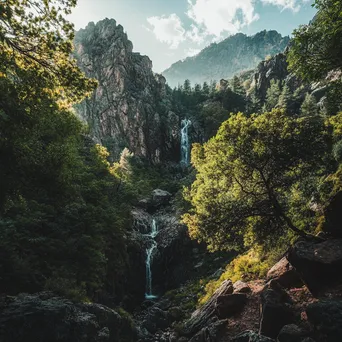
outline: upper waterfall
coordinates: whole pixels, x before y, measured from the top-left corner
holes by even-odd
[[[190,162],[190,149],[189,136],[188,129],[191,124],[191,120],[184,118],[181,122],[181,164],[188,166]]]

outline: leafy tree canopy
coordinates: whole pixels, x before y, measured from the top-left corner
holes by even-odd
[[[246,244],[275,236],[288,228],[297,234],[304,234],[296,225],[296,218],[292,216],[289,198],[298,188],[298,184],[307,178],[320,173],[322,162],[328,147],[326,127],[320,117],[295,118],[287,116],[282,110],[274,110],[263,114],[247,117],[241,113],[232,116],[222,124],[216,136],[202,146],[195,143],[192,152],[192,163],[197,171],[197,177],[190,189],[185,190],[185,195],[194,208],[182,218],[188,226],[192,237],[206,242],[211,250],[224,249],[237,249]],[[309,202],[312,192],[303,197]]]
[[[87,79],[77,66],[75,60],[70,58],[72,51],[72,40],[74,36],[74,26],[66,20],[65,16],[70,14],[71,10],[76,4],[76,0],[7,0],[0,3],[0,25],[1,63],[6,72],[2,70],[0,76],[18,75],[18,69],[29,71],[33,74],[38,75],[46,90],[57,99],[70,103],[77,102],[90,92],[96,84],[94,80]]]
[[[318,12],[312,21],[309,25],[303,25],[294,31],[294,35],[288,57],[290,70],[294,72],[305,80],[312,81],[319,81],[327,75],[330,71],[342,68],[342,58],[341,54],[342,48],[342,2],[335,0],[315,0],[314,6],[318,9]]]

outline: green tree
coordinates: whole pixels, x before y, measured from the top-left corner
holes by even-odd
[[[246,110],[248,114],[257,113],[261,110],[261,101],[256,91],[256,90],[255,86],[251,91],[247,99],[246,104]]]
[[[289,107],[291,103],[292,97],[289,87],[285,84],[279,97],[278,104],[278,108],[282,109],[286,111]]]
[[[234,76],[232,81],[231,83],[231,87],[233,91],[237,94],[241,96],[245,96],[245,90],[243,86],[241,84],[240,80],[238,76]]]
[[[193,209],[183,216],[183,221],[187,224],[191,237],[207,242],[209,249],[239,249],[247,242],[264,241],[278,236],[288,229],[299,235],[305,234],[296,224],[297,220],[292,216],[289,198],[299,183],[308,177],[318,174],[327,148],[324,123],[319,117],[301,118],[288,117],[282,110],[275,110],[271,112],[247,117],[241,113],[231,116],[220,128],[217,136],[202,146],[198,144],[193,146],[191,162],[197,171],[196,181],[185,192],[186,198],[191,202]],[[308,204],[311,194],[306,197]]]
[[[267,90],[266,98],[265,103],[265,109],[269,111],[276,107],[277,103],[278,105],[279,98],[281,94],[280,83],[280,81],[275,81],[277,80],[272,79],[270,83],[270,86]]]
[[[96,83],[86,78],[77,66],[76,61],[70,58],[72,51],[72,40],[74,36],[73,25],[66,20],[65,16],[70,14],[71,10],[76,4],[76,0],[53,0],[49,1],[41,0],[31,1],[8,0],[0,2],[0,29],[1,61],[8,74],[15,72],[17,68],[31,71],[42,76],[40,82],[44,81],[46,90],[57,99],[73,103],[81,99],[92,90]]]
[[[203,85],[202,90],[205,95],[208,96],[210,92],[210,90],[209,86],[207,82],[204,82]]]
[[[319,81],[326,77],[329,72],[333,70],[340,70],[342,67],[342,58],[341,54],[342,46],[342,2],[334,0],[315,0],[314,5],[318,11],[313,20],[307,25],[303,25],[294,31],[290,49],[288,56],[289,66],[290,70],[298,75],[302,78],[308,81]]]
[[[184,81],[183,90],[186,95],[190,95],[192,91],[191,86],[191,84],[190,79],[189,81],[188,79]]]
[[[18,1],[11,0],[0,3],[0,268],[1,277],[0,292],[13,294],[23,291],[40,291],[47,288],[75,298],[94,297],[95,293],[108,290],[113,297],[123,291],[124,271],[127,257],[123,237],[129,214],[124,187],[119,187],[120,181],[113,173],[107,158],[108,154],[103,147],[95,146],[92,140],[86,137],[86,130],[73,112],[65,108],[82,98],[92,89],[94,82],[87,79],[71,59],[73,28],[62,16],[68,14],[75,1]]]
[[[318,114],[318,110],[317,103],[314,96],[308,93],[307,93],[303,102],[300,109],[300,114],[303,116],[309,116],[316,115]]]

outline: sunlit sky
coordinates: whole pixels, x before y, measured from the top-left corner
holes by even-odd
[[[76,29],[84,28],[90,21],[96,22],[105,18],[113,18],[123,26],[134,46],[135,51],[149,56],[153,63],[153,69],[157,72],[163,71],[173,63],[179,60],[195,54],[211,43],[220,41],[234,33],[241,32],[252,35],[264,29],[275,29],[283,35],[291,35],[292,31],[301,24],[306,24],[313,18],[315,11],[311,6],[312,0],[79,0],[70,18]]]

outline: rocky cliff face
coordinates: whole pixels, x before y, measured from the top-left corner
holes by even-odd
[[[289,43],[289,37],[283,37],[275,31],[262,31],[255,35],[250,37],[240,33],[230,37],[223,41],[217,44],[215,43],[204,49],[197,55],[178,62],[174,64],[168,69],[163,72],[169,85],[176,86],[183,83],[185,79],[189,79],[193,83],[202,83],[205,81],[225,79],[229,78],[242,71],[255,68],[260,61],[264,60],[267,55],[274,55],[283,51]]]
[[[106,19],[95,24],[90,22],[87,27],[77,32],[74,40],[75,48],[75,55],[82,70],[89,76],[98,80],[98,86],[91,97],[76,107],[77,113],[89,124],[92,134],[97,140],[108,148],[114,157],[118,156],[122,150],[126,147],[136,155],[146,157],[152,161],[157,162],[164,159],[172,159],[179,149],[177,136],[180,123],[177,116],[170,111],[170,103],[168,99],[165,77],[152,73],[152,61],[147,57],[133,52],[133,45],[128,39],[121,25],[117,25],[115,20]]]

